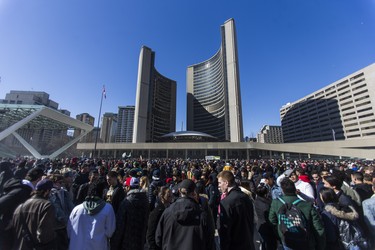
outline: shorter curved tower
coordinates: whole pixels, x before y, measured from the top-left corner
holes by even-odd
[[[241,100],[237,48],[237,44],[234,19],[229,19],[221,27],[221,34],[222,38],[221,47],[215,55],[206,61],[187,67],[187,130],[203,132],[215,137],[222,141],[239,142],[243,140],[243,130]]]
[[[150,48],[143,46],[140,53],[138,72],[137,87],[135,112],[134,121],[133,143],[154,142],[159,142],[162,135],[164,135],[175,131],[176,117],[176,81],[169,79],[158,72],[154,67],[155,57],[155,53]]]

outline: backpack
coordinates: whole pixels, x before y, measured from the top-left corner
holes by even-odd
[[[297,198],[293,203],[289,204],[285,202],[282,198],[278,197],[278,199],[284,204],[280,208],[278,212],[278,222],[279,230],[281,233],[281,240],[285,246],[294,249],[301,249],[308,248],[308,243],[307,222],[302,212],[296,205],[303,200]]]
[[[356,222],[350,222],[346,220],[340,220],[339,226],[338,227],[338,231],[340,236],[341,242],[339,243],[343,248],[344,249],[360,249],[362,250],[369,249],[368,246],[366,239],[363,237],[363,233],[359,226]]]

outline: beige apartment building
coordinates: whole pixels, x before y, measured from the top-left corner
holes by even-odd
[[[313,93],[294,102],[284,105],[280,110],[281,121],[283,132],[284,142],[301,142],[320,141],[341,140],[365,138],[375,136],[375,67],[374,63],[347,76]]]

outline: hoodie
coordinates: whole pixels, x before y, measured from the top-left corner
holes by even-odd
[[[106,204],[104,200],[103,200],[98,197],[91,197],[93,198],[89,198],[84,201],[83,204],[84,209],[87,210],[88,214],[90,215],[94,215],[98,213],[102,210],[105,205]]]
[[[20,179],[12,178],[5,182],[3,188],[4,194],[0,198],[0,229],[6,229],[10,223],[13,214],[18,205],[24,202],[31,197],[32,187],[31,189],[28,185],[24,185]]]
[[[214,249],[214,227],[212,215],[207,213],[205,210],[201,209],[198,203],[194,199],[187,197],[182,197],[178,199],[167,208],[162,215],[159,221],[155,236],[156,244],[161,248],[167,250],[181,249],[181,246],[184,246],[184,249],[193,249],[197,250],[204,249]]]

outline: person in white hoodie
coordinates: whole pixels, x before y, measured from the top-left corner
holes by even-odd
[[[116,228],[116,223],[115,214],[111,204],[107,203],[103,200],[96,196],[88,195],[83,203],[75,207],[72,211],[70,215],[67,227],[68,236],[70,240],[69,249],[73,250],[77,249],[104,250],[109,250],[109,240]]]

